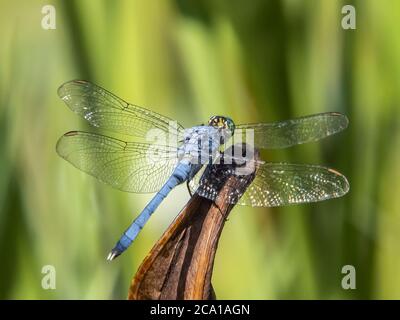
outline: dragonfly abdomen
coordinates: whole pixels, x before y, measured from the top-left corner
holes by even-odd
[[[160,190],[152,199],[139,215],[135,219],[121,237],[115,246],[110,253],[107,259],[112,260],[118,256],[122,253],[128,248],[138,235],[142,229],[153,213],[173,188],[187,180],[190,175],[192,168],[191,164],[184,163],[180,163],[175,169],[171,176]]]

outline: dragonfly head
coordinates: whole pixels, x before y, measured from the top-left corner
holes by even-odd
[[[222,116],[213,116],[208,120],[208,125],[222,130],[224,131],[226,136],[225,138],[228,138],[233,135],[235,129],[235,125],[233,121],[233,120],[228,117]]]

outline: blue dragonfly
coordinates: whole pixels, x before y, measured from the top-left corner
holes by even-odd
[[[103,88],[83,80],[75,80],[63,84],[58,90],[58,94],[71,110],[85,119],[94,127],[112,132],[119,137],[112,137],[98,133],[71,131],[64,134],[59,140],[56,147],[58,154],[79,169],[120,190],[135,193],[157,193],[122,235],[107,257],[108,260],[113,260],[127,249],[134,240],[158,206],[177,185],[187,182],[190,190],[209,200],[215,201],[218,196],[218,180],[201,178],[206,166],[218,165],[218,159],[224,156],[224,149],[236,132],[250,132],[253,147],[257,149],[271,149],[284,148],[321,139],[341,131],[348,126],[348,117],[336,112],[322,113],[274,123],[236,124],[227,116],[212,116],[207,124],[186,128],[169,118],[144,108],[128,103]],[[227,198],[230,203],[258,207],[270,207],[319,201],[342,196],[348,192],[349,186],[347,179],[337,171],[322,166],[284,163],[272,163],[259,160],[249,159],[257,162],[257,170],[254,180],[243,194],[237,194],[237,190],[232,190],[232,195]],[[149,131],[168,138],[149,141]],[[232,161],[239,160],[235,155],[230,155]],[[150,134],[150,139],[157,135]]]

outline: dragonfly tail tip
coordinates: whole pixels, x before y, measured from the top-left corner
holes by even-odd
[[[120,254],[120,253],[113,249],[108,255],[107,257],[107,261],[111,261],[118,257]]]

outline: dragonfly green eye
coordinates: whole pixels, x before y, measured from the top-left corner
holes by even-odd
[[[235,129],[235,125],[233,121],[233,120],[228,117],[222,116],[212,116],[209,120],[208,124],[211,126],[218,128],[221,128],[229,130],[231,135],[233,135]]]

